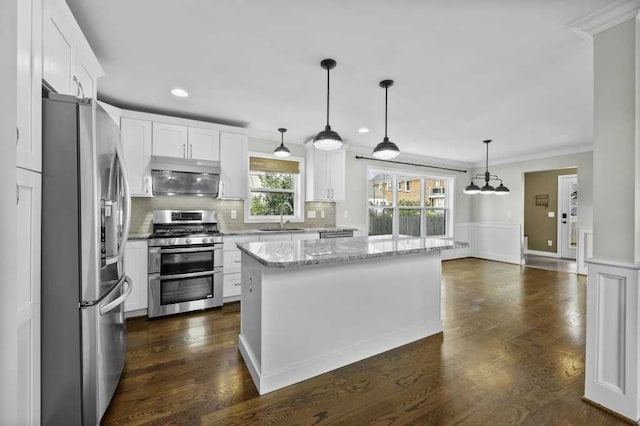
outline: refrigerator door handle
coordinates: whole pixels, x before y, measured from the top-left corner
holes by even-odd
[[[128,175],[119,143],[116,143],[116,154],[120,169],[123,185],[124,193],[124,203],[123,210],[125,217],[124,216],[122,235],[122,241],[120,242],[118,256],[121,262],[124,262],[125,248],[128,238],[130,229],[131,209],[131,194],[129,184],[127,177]]]
[[[103,316],[124,302],[129,295],[133,289],[133,284],[132,286],[131,280],[128,276],[124,276],[124,283],[125,289],[123,294],[119,297],[99,309],[99,313]]]

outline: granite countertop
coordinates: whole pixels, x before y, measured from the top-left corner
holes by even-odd
[[[286,229],[288,228],[281,229],[273,228],[268,230],[254,229],[248,229],[232,231],[222,231],[222,236],[245,235],[275,234],[284,233],[309,233],[331,231],[347,231],[351,230],[355,232],[359,228],[351,227],[317,227],[315,228],[298,228]]]
[[[468,247],[468,243],[441,239],[416,237],[408,238],[386,238],[354,237],[352,238],[343,238],[319,240],[282,241],[270,242],[257,242],[237,244],[239,249],[262,264],[269,267],[284,267],[342,262],[350,262],[369,258],[384,257]]]

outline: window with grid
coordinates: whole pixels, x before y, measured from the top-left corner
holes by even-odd
[[[452,201],[447,189],[453,187],[453,177],[446,177],[419,175],[410,175],[393,172],[374,170],[368,170],[369,189],[368,206],[369,235],[420,236],[447,237],[453,233],[450,224]],[[380,183],[385,183],[387,188],[395,188],[395,191],[380,191]]]
[[[302,219],[302,196],[300,192],[301,184],[301,160],[295,159],[284,160],[261,155],[255,154],[249,157],[249,187],[250,197],[249,202],[245,204],[247,212],[245,216],[250,221],[278,221],[281,214],[288,220]]]

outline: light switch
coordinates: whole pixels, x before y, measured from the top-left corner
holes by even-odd
[[[553,211],[549,211],[548,213],[548,217],[550,218],[554,218],[555,216],[555,212]]]
[[[232,210],[230,211],[231,219],[237,219],[237,212],[236,210]]]
[[[307,213],[307,217],[311,219],[315,219],[316,217],[316,211],[314,210],[308,210]]]
[[[553,246],[553,242],[552,240],[548,240],[547,243],[548,246],[551,247]]]
[[[343,213],[343,215],[345,219],[348,218],[348,212],[346,209]]]

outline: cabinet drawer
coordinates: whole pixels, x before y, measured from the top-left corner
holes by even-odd
[[[276,233],[274,234],[262,234],[259,236],[260,240],[260,242],[279,241],[291,241],[291,234],[289,233]]]
[[[224,265],[224,273],[226,274],[235,273],[239,273],[241,270],[241,254],[240,250],[236,250],[230,251],[225,251],[224,254],[223,267]]]
[[[223,276],[223,297],[225,298],[229,297],[238,296],[241,294],[241,274],[239,273],[226,274],[226,272]]]
[[[223,250],[225,251],[238,250],[236,246],[237,243],[254,242],[258,242],[258,235],[245,235],[241,236],[223,236]]]
[[[320,236],[318,232],[315,232],[311,233],[296,233],[292,234],[292,240],[315,240],[320,238]]]

